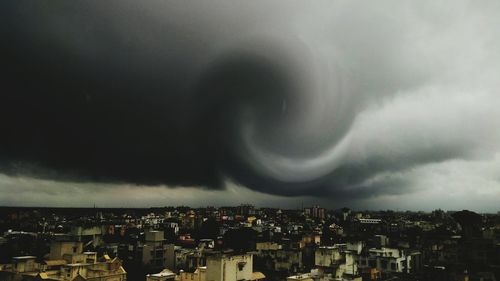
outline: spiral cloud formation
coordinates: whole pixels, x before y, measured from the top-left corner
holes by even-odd
[[[499,45],[500,9],[497,2],[448,1],[371,3],[351,1],[188,1],[121,1],[93,1],[7,2],[1,4],[3,69],[1,103],[0,172],[11,177],[28,177],[61,181],[204,187],[218,190],[229,180],[260,192],[289,196],[304,195],[359,198],[406,193],[422,187],[442,184],[441,174],[451,173],[460,162],[464,172],[480,165],[498,167],[500,117],[497,75],[500,69]],[[498,175],[483,172],[466,178],[480,178],[498,188]]]

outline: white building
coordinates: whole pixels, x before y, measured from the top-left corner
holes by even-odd
[[[174,281],[176,277],[176,274],[171,271],[167,269],[165,269],[160,272],[155,274],[150,274],[146,275],[146,281]]]
[[[192,273],[188,272],[182,272],[174,279],[178,281],[248,281],[261,280],[265,279],[264,274],[257,272],[253,272],[253,254],[230,255],[218,253],[208,257],[206,267],[198,267],[196,271]],[[151,279],[156,277],[160,278],[161,276],[148,275],[148,281],[165,281],[171,279]],[[160,273],[157,275],[161,275],[161,271]]]
[[[368,255],[357,255],[355,258],[358,264],[359,268],[375,268],[382,272],[387,272],[400,273],[402,272],[409,273],[413,271],[413,263],[412,259],[417,256],[419,256],[417,252],[407,255],[403,250],[392,248],[373,248],[368,250]]]
[[[223,256],[217,255],[207,258],[207,270],[206,281],[227,281],[248,280],[252,280],[253,268],[253,256],[250,254],[245,254],[241,255],[228,255],[230,256],[222,255]]]
[[[316,249],[315,254],[315,265],[319,267],[330,267],[334,265],[336,265],[344,261],[344,257],[341,253],[340,248],[336,245],[334,246],[323,246]]]

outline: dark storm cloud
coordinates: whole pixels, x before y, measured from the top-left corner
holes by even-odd
[[[326,1],[308,5],[291,0],[285,8],[279,1],[235,2],[224,1],[200,2],[73,1],[27,2],[4,2],[1,9],[3,70],[0,109],[0,171],[5,174],[66,181],[147,185],[191,186],[220,189],[228,178],[252,189],[267,193],[291,196],[327,194],[341,198],[364,198],[386,194],[404,194],[417,186],[415,177],[402,178],[393,175],[407,173],[425,166],[460,159],[466,161],[495,153],[498,136],[489,132],[499,124],[480,122],[497,116],[489,106],[495,101],[490,94],[494,84],[488,77],[498,69],[498,57],[490,50],[496,41],[492,36],[498,21],[482,21],[495,14],[495,9],[464,4],[424,7],[407,3],[397,5],[390,12],[376,5]],[[460,33],[453,27],[463,23]],[[482,69],[481,76],[471,69]],[[463,97],[475,96],[465,103]],[[481,35],[473,30],[482,27]]]
[[[1,111],[5,137],[1,142],[2,165],[5,172],[16,173],[19,166],[40,167],[30,172],[34,173],[48,169],[57,170],[62,176],[69,175],[96,181],[128,181],[150,184],[165,183],[219,186],[215,152],[204,147],[210,136],[198,136],[198,125],[188,122],[192,105],[186,101],[186,80],[190,78],[187,71],[197,56],[181,37],[186,35],[170,24],[149,22],[145,14],[137,14],[130,10],[120,17],[118,11],[107,13],[92,5],[81,2],[77,3],[52,2],[35,4],[15,3],[8,14],[9,24],[3,25],[12,29],[7,36],[5,50],[7,61],[3,67],[9,72],[6,78]],[[125,17],[133,21],[120,28],[120,21],[128,22]],[[147,46],[146,40],[150,40],[151,47]]]
[[[80,180],[133,182],[143,184],[158,184],[162,183],[219,187],[228,160],[232,159],[232,143],[231,120],[243,104],[253,104],[264,114],[271,113],[273,105],[281,109],[281,101],[290,91],[285,66],[266,61],[265,57],[245,51],[217,59],[210,57],[210,46],[218,43],[216,35],[205,34],[218,26],[206,27],[207,21],[215,21],[210,15],[203,15],[192,6],[152,3],[153,7],[163,9],[161,18],[148,8],[135,7],[132,2],[117,2],[102,4],[84,2],[18,3],[4,3],[4,68],[8,73],[4,80],[3,99],[1,111],[3,121],[2,130],[6,137],[1,140],[2,169],[5,173],[47,177],[75,178]],[[213,65],[203,66],[204,61],[216,60]],[[231,38],[231,34],[222,35]]]

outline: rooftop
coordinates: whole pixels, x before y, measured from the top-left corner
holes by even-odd
[[[19,256],[17,257],[13,257],[14,260],[21,260],[32,259],[36,259],[36,256]]]
[[[161,277],[172,276],[176,276],[176,274],[171,271],[167,269],[162,270],[160,273],[153,274],[149,274],[146,276],[155,277]]]

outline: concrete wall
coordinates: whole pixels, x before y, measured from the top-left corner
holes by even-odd
[[[253,268],[253,256],[249,254],[244,255],[226,256],[219,256],[209,257],[207,260],[207,281],[226,281],[249,280],[252,278]]]
[[[328,267],[335,263],[339,261],[343,258],[338,247],[321,247],[315,250],[315,265],[318,266]]]
[[[146,231],[145,234],[145,240],[148,242],[160,242],[164,240],[164,232],[162,231]]]
[[[69,242],[53,241],[50,246],[50,252],[49,259],[53,260],[62,259],[65,254],[71,254],[82,253],[83,249],[83,245],[82,242]]]
[[[282,248],[282,247],[280,244],[272,242],[260,242],[256,243],[256,249],[257,251],[262,250],[278,250]]]
[[[166,268],[171,270],[174,271],[176,266],[176,259],[175,248],[175,244],[169,244],[165,245],[166,250],[165,253],[165,266]]]

